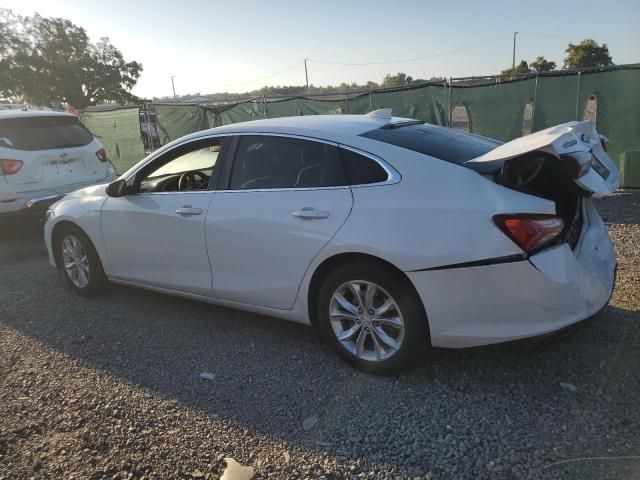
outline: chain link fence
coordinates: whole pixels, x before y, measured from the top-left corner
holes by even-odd
[[[307,95],[283,97],[259,97],[217,104],[191,104],[163,103],[147,104],[137,109],[85,113],[82,118],[86,125],[101,139],[119,171],[123,171],[141,158],[145,147],[151,150],[189,133],[217,126],[258,119],[288,116],[327,114],[364,114],[379,108],[392,108],[395,116],[414,118],[430,123],[459,129],[505,141],[558,124],[574,120],[593,120],[600,133],[610,138],[610,154],[621,168],[623,186],[640,188],[640,65],[626,65],[603,70],[579,72],[554,72],[528,75],[506,81],[498,77],[448,79],[442,82],[417,84],[397,88],[323,95]]]

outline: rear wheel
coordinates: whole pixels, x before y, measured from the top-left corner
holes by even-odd
[[[320,290],[317,308],[318,327],[339,355],[351,365],[366,372],[381,374],[393,373],[418,363],[429,342],[426,316],[420,300],[412,286],[401,274],[376,264],[354,263],[339,267],[328,275]]]
[[[59,265],[68,283],[74,291],[83,296],[93,296],[104,291],[108,283],[100,260],[94,246],[86,234],[79,228],[72,225],[63,227],[56,235],[54,246]]]

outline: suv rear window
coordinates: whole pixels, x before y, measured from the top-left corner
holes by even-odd
[[[482,155],[498,147],[501,142],[477,135],[459,131],[448,128],[427,124],[413,124],[397,125],[391,128],[380,128],[361,134],[361,136],[407,149],[452,163],[460,165],[466,161]]]
[[[44,116],[4,119],[0,120],[0,146],[21,150],[31,151],[78,147],[85,146],[93,140],[93,136],[79,120],[72,117],[54,116],[50,117]]]

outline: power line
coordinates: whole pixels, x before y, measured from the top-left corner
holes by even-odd
[[[392,64],[406,63],[434,58],[448,55],[471,49],[472,49],[487,45],[512,36],[512,33],[492,39],[488,41],[440,53],[427,56],[410,58],[409,59],[384,61],[368,62],[356,63],[336,62],[324,61],[312,59],[309,60],[315,63],[332,65],[355,66],[377,65]]]
[[[570,38],[574,39],[579,38],[639,38],[640,34],[618,35],[599,35],[595,34],[585,35],[575,35],[553,34],[542,34],[521,32],[519,35],[523,35],[531,37],[552,38]]]
[[[289,71],[298,66],[304,63],[304,60],[301,60],[290,66],[284,69],[270,75],[253,80],[245,82],[234,84],[224,84],[223,87],[234,87],[241,86],[262,81],[275,77]]]

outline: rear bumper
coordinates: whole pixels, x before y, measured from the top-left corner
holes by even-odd
[[[54,189],[47,189],[32,191],[27,193],[5,194],[0,194],[0,217],[39,216],[44,214],[47,208],[62,198],[69,192],[82,188],[93,185],[112,181],[117,176],[114,169],[109,169],[107,176],[99,181],[94,181],[81,184],[76,184]]]
[[[47,208],[65,196],[64,194],[58,193],[53,194],[43,195],[17,199],[3,202],[4,204],[9,206],[4,209],[0,209],[0,217],[12,217],[33,215],[38,216],[44,214]]]
[[[616,263],[613,247],[605,227],[591,202],[585,203],[585,226],[580,240],[574,252],[567,244],[552,247],[525,260],[491,265],[407,273],[422,299],[428,316],[432,345],[451,348],[461,348],[485,345],[553,334],[595,314],[607,304],[614,287]]]

